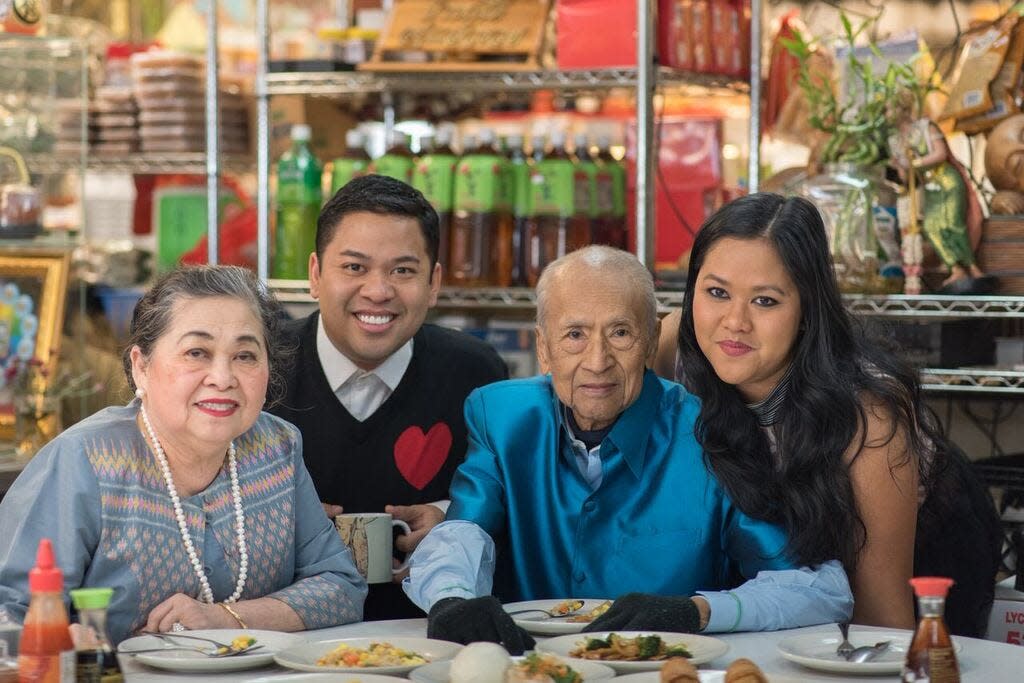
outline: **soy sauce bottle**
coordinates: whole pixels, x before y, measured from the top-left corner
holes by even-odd
[[[124,679],[115,653],[110,644],[106,631],[107,611],[113,591],[111,588],[89,588],[70,590],[73,604],[78,612],[81,628],[76,638],[76,683],[122,683]]]
[[[919,622],[904,663],[901,680],[905,683],[924,681],[932,683],[960,683],[958,664],[952,642],[943,617],[945,599],[949,589],[954,583],[952,579],[941,577],[916,577],[909,580],[917,597],[919,612]]]

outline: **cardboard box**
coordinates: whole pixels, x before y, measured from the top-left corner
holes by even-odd
[[[1011,576],[995,585],[995,598],[990,616],[986,637],[988,640],[1017,645],[1024,645],[1024,592],[1014,590],[1015,577]]]
[[[558,0],[556,23],[557,44],[556,55],[559,68],[564,69],[619,67],[632,67],[636,66],[637,46],[637,6],[635,2],[626,2],[622,0]]]
[[[270,135],[270,157],[273,164],[291,145],[290,134],[292,125],[304,123],[310,125],[312,130],[311,148],[315,156],[323,163],[333,160],[345,151],[345,133],[358,122],[340,103],[326,98],[318,98],[295,95],[271,97],[269,117]]]

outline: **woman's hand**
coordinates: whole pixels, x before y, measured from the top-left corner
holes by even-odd
[[[202,629],[235,628],[239,625],[230,614],[216,605],[198,601],[182,593],[178,593],[168,598],[153,608],[148,617],[145,630],[161,632],[169,632],[176,622],[191,630]]]

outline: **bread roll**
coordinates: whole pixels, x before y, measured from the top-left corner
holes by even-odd
[[[732,662],[726,670],[725,679],[725,683],[768,683],[768,679],[756,664],[749,659],[741,658]]]
[[[699,679],[699,675],[697,669],[691,664],[689,660],[683,657],[674,657],[667,660],[662,666],[660,670],[660,683],[698,683]]]

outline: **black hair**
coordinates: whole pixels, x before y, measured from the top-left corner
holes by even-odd
[[[315,247],[318,261],[323,262],[324,251],[332,239],[337,228],[346,215],[357,212],[366,212],[407,217],[417,220],[423,234],[430,263],[431,275],[438,260],[440,237],[439,218],[434,208],[421,192],[402,181],[386,176],[372,174],[355,178],[339,189],[322,208],[318,217]]]
[[[865,526],[856,508],[846,455],[854,445],[855,456],[865,447],[868,402],[883,409],[891,421],[890,441],[900,431],[907,440],[906,458],[915,452],[923,455],[943,438],[937,422],[922,403],[916,374],[888,348],[872,338],[846,312],[833,271],[824,224],[816,207],[805,199],[760,192],[726,204],[703,224],[692,247],[678,339],[679,362],[685,386],[702,400],[697,430],[708,464],[737,505],[749,515],[781,524],[789,534],[789,554],[803,565],[839,558],[851,573],[865,541]],[[801,309],[800,327],[791,356],[790,384],[773,431],[779,458],[774,457],[768,438],[736,388],[720,380],[698,345],[694,329],[693,304],[697,280],[709,249],[724,237],[745,240],[764,239],[775,249],[799,293]],[[927,486],[928,468],[923,466],[921,483]]]

